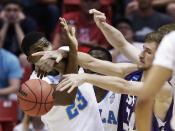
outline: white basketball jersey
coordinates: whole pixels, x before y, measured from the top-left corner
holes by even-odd
[[[118,114],[120,102],[121,94],[117,94],[110,91],[109,91],[103,100],[99,103],[98,104],[101,117],[104,128],[105,131],[117,131],[117,127],[118,123],[117,118],[118,120]]]
[[[41,117],[43,122],[48,126],[49,131],[104,131],[102,122],[100,116],[96,99],[92,84],[86,83],[78,87],[77,95],[76,96],[75,103],[71,105],[67,106],[53,106],[53,108],[45,115],[44,115]],[[50,83],[51,81],[55,82],[55,78],[53,76],[53,80],[49,80],[52,78],[50,77],[49,79],[47,78],[42,79],[45,80]],[[53,83],[51,84],[55,84],[57,83]],[[58,83],[58,78],[57,81]]]

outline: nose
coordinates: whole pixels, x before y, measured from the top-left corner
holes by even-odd
[[[139,55],[139,59],[143,59],[144,57],[144,51],[142,51]]]

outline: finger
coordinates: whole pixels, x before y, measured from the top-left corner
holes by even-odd
[[[63,20],[63,18],[61,17],[59,19],[61,23]]]
[[[62,20],[60,23],[63,27],[64,28],[66,26],[64,22]]]
[[[35,72],[37,73],[39,69],[36,65],[35,68]]]
[[[44,77],[46,77],[48,73],[47,71],[44,75]]]
[[[41,72],[41,71],[42,70],[38,69],[37,76],[39,79]]]
[[[76,33],[74,32],[76,32],[75,27],[71,27],[71,35],[74,36],[75,36]]]
[[[67,84],[70,82],[68,81],[67,81],[63,83],[59,83],[56,88],[57,92],[58,91]]]
[[[68,80],[63,81],[64,79],[58,84],[57,89],[59,90],[66,85],[72,82]]]
[[[38,56],[43,55],[48,52],[46,51],[42,51],[34,53],[33,52],[32,56]]]
[[[49,60],[49,56],[42,56],[40,59],[40,63],[42,63],[46,61],[48,58]]]
[[[69,79],[67,78],[63,78],[59,84],[59,86],[63,86],[68,83],[69,83]]]
[[[70,76],[71,76],[71,74],[67,74],[62,76],[65,78],[66,78]]]
[[[59,91],[63,91],[72,86],[72,83],[69,83],[67,84],[60,89]]]
[[[101,15],[99,15],[95,16],[96,19],[100,19],[102,21],[106,21],[106,17]]]
[[[65,18],[64,17],[63,20],[65,24],[66,22]]]
[[[42,73],[41,73],[39,78],[42,79],[44,75],[43,71]]]
[[[89,12],[91,14],[98,15],[100,15],[105,14],[95,9],[90,9]]]
[[[71,93],[76,87],[76,85],[72,85],[71,87],[67,92],[67,93]]]
[[[43,78],[44,74],[44,73],[40,68],[37,74],[37,77],[41,79]]]
[[[59,55],[56,59],[56,63],[58,63],[62,60],[62,56]]]

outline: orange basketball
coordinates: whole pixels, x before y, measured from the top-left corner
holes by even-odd
[[[29,80],[22,84],[22,85],[18,91],[18,95],[17,93],[18,98],[18,102],[23,111],[27,114],[31,116],[40,116],[46,114],[53,106],[53,96],[52,96],[54,89],[46,82],[42,80],[38,79],[31,79],[33,80]]]

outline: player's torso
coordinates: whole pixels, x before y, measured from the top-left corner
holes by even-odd
[[[170,87],[165,87],[167,88],[165,92],[165,90],[161,90],[156,96],[155,98],[154,109],[153,122],[153,126],[152,130],[155,131],[172,131],[172,129],[170,127],[170,121],[172,116],[173,110],[173,105],[174,101],[173,97],[172,92],[173,91],[171,85],[172,85],[170,81],[169,83]]]
[[[163,121],[158,118],[154,112],[153,117],[153,123],[152,121],[153,124],[152,131],[172,131],[171,127],[170,126],[170,122],[172,117],[173,111],[173,101],[175,100],[172,100],[170,105],[166,112],[166,114]]]
[[[91,84],[86,83],[79,87],[79,88],[77,92],[75,103],[71,105],[67,106],[54,106],[46,115],[42,117],[42,119],[48,126],[50,131],[55,131],[56,128],[57,130],[58,131],[103,131],[103,126],[101,121],[100,116],[98,109],[97,100],[96,102],[95,94],[93,88]]]
[[[105,131],[117,131],[118,123],[118,113],[120,101],[121,94],[117,94],[112,92],[108,92],[104,99],[99,103],[98,103],[100,114],[103,124]]]
[[[134,113],[136,101],[137,98],[134,96],[133,96],[122,94],[121,97],[119,110],[118,123],[118,131],[131,131],[135,130],[135,113]],[[126,80],[133,81],[140,81],[142,76],[142,72],[138,72],[140,71],[132,73],[126,77]]]
[[[78,87],[77,95],[76,96],[75,103],[71,105],[67,106],[54,106],[47,114],[42,116],[42,121],[46,124],[49,129],[49,131],[104,131],[103,127],[98,108],[97,102],[95,96],[94,90],[92,85],[87,83],[84,84]],[[60,78],[58,77],[48,76],[42,79],[46,81],[50,84],[58,84],[58,82]],[[33,73],[30,78],[31,79],[37,79],[36,73],[33,72]]]
[[[134,113],[137,97],[128,95],[122,95],[121,97],[119,113],[119,120],[118,131],[131,131],[136,130],[135,125],[135,113]],[[153,113],[152,131],[171,131],[170,129],[169,122],[170,124],[170,119],[172,115],[173,105],[173,101],[170,101],[170,104],[168,101],[168,107],[165,109],[164,122],[157,118],[156,117],[156,113]],[[137,81],[141,81],[140,80],[142,76],[142,73],[137,72],[127,78],[127,80]],[[165,101],[160,103],[159,104],[162,109],[163,108],[165,103]],[[163,130],[160,130],[160,126],[161,128]]]

